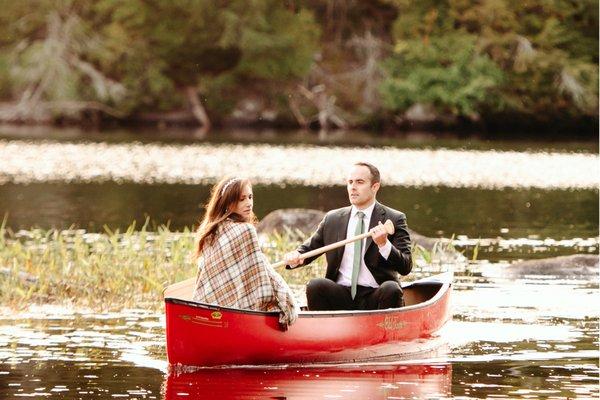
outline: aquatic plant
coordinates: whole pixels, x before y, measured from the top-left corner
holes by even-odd
[[[15,309],[23,309],[33,304],[58,304],[80,308],[90,308],[96,310],[113,310],[127,308],[143,308],[158,311],[162,306],[162,291],[168,285],[196,275],[196,267],[191,256],[194,244],[194,233],[188,228],[172,232],[168,226],[158,226],[155,231],[148,231],[149,220],[139,228],[134,222],[123,232],[105,227],[102,233],[88,232],[82,229],[48,230],[37,229],[13,231],[6,227],[6,216],[0,225],[0,300],[3,305]],[[270,262],[280,261],[285,253],[295,248],[303,236],[301,232],[294,230],[286,230],[280,233],[261,235],[262,248]],[[278,269],[300,299],[304,297],[304,286],[310,279],[325,275],[324,257],[320,257],[309,266],[292,270]],[[431,263],[427,258],[430,253],[420,251],[418,246],[414,256],[418,261],[408,279],[420,278]],[[438,272],[444,265],[438,261],[431,272]],[[433,256],[437,259],[441,251],[432,251]]]
[[[194,276],[196,268],[191,257],[195,235],[187,228],[180,232],[171,232],[167,226],[161,226],[155,231],[148,231],[148,222],[139,228],[133,223],[123,232],[105,227],[103,233],[91,233],[81,229],[57,230],[44,230],[38,229],[14,231],[6,228],[6,217],[0,226],[0,299],[3,305],[18,309],[40,303],[56,303],[102,310],[129,307],[159,309],[162,304],[162,291],[167,285]],[[281,259],[283,253],[293,248],[296,243],[288,234],[266,236],[265,252],[272,261]],[[322,274],[318,267],[292,271],[280,270],[286,280],[292,284],[301,285],[316,274]]]

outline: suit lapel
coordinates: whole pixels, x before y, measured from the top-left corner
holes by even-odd
[[[369,230],[375,227],[379,221],[383,223],[386,213],[384,208],[376,201],[370,220],[369,225]],[[366,240],[365,248],[368,250],[370,245],[374,242],[371,236],[369,236]]]
[[[345,207],[341,212],[339,216],[339,220],[337,222],[338,226],[337,233],[337,241],[346,239],[346,235],[348,227],[350,216],[351,207]],[[345,247],[342,246],[335,250],[337,264],[341,263]]]

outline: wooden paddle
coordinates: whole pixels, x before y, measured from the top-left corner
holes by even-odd
[[[324,253],[333,249],[338,248],[352,242],[363,239],[373,234],[369,231],[362,234],[333,243],[311,251],[301,254],[299,258],[301,260],[315,256]],[[385,228],[387,233],[391,235],[395,230],[394,225],[392,221],[388,219],[383,225]],[[287,269],[293,269],[298,267],[287,266],[285,261],[281,261],[271,265],[275,268],[280,267],[286,265],[286,268]]]

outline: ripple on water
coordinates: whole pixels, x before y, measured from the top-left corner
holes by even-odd
[[[376,365],[354,365],[358,373],[316,371],[310,366],[298,372],[283,368],[284,379],[275,372],[261,370],[227,373],[219,372],[218,376],[203,371],[185,390],[180,381],[165,382],[166,362],[164,343],[164,318],[161,314],[138,310],[125,310],[120,313],[100,314],[89,312],[79,313],[58,308],[37,307],[20,316],[3,316],[0,320],[0,383],[0,397],[45,395],[68,398],[126,395],[130,398],[160,398],[160,385],[190,394],[221,381],[226,396],[256,390],[256,396],[277,395],[341,396],[345,398],[365,398],[377,394],[400,398],[408,387],[419,397],[447,397],[449,393],[458,397],[591,397],[597,392],[598,356],[597,332],[599,311],[595,305],[598,284],[582,280],[544,278],[511,280],[493,275],[476,277],[458,274],[452,301],[456,319],[447,325],[441,334],[449,342],[450,352],[438,359],[414,360],[413,365],[445,366],[444,374],[426,373],[410,378],[407,374],[409,363],[392,363]],[[287,380],[285,373],[294,375],[294,380]],[[481,268],[497,268],[491,263]]]
[[[586,171],[597,171],[598,156],[594,154],[568,153],[534,153],[507,151],[421,150],[401,149],[389,147],[375,148],[257,145],[184,145],[82,143],[78,144],[66,143],[14,141],[0,140],[0,184],[8,182],[24,183],[58,181],[75,182],[100,182],[107,181],[147,183],[208,183],[227,175],[243,174],[258,183],[294,183],[308,185],[331,185],[343,182],[348,163],[359,159],[374,162],[380,169],[385,181],[392,185],[417,186],[481,187],[492,188],[519,187],[558,188],[598,188],[598,173],[582,173]]]

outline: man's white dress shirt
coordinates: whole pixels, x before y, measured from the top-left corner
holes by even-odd
[[[345,245],[343,256],[341,261],[337,283],[341,285],[350,287],[353,267],[354,253],[354,242]],[[346,238],[353,237],[358,221],[356,214],[359,210],[364,213],[363,222],[363,232],[367,232],[375,203],[374,201],[371,205],[364,209],[360,210],[353,205],[351,209],[351,213],[346,234]],[[358,285],[363,286],[376,288],[380,286],[376,281],[371,273],[366,266],[364,260],[364,255],[366,251],[366,238],[363,239],[360,271],[358,277]],[[384,259],[388,259],[392,246],[388,239],[385,245],[378,250]]]

